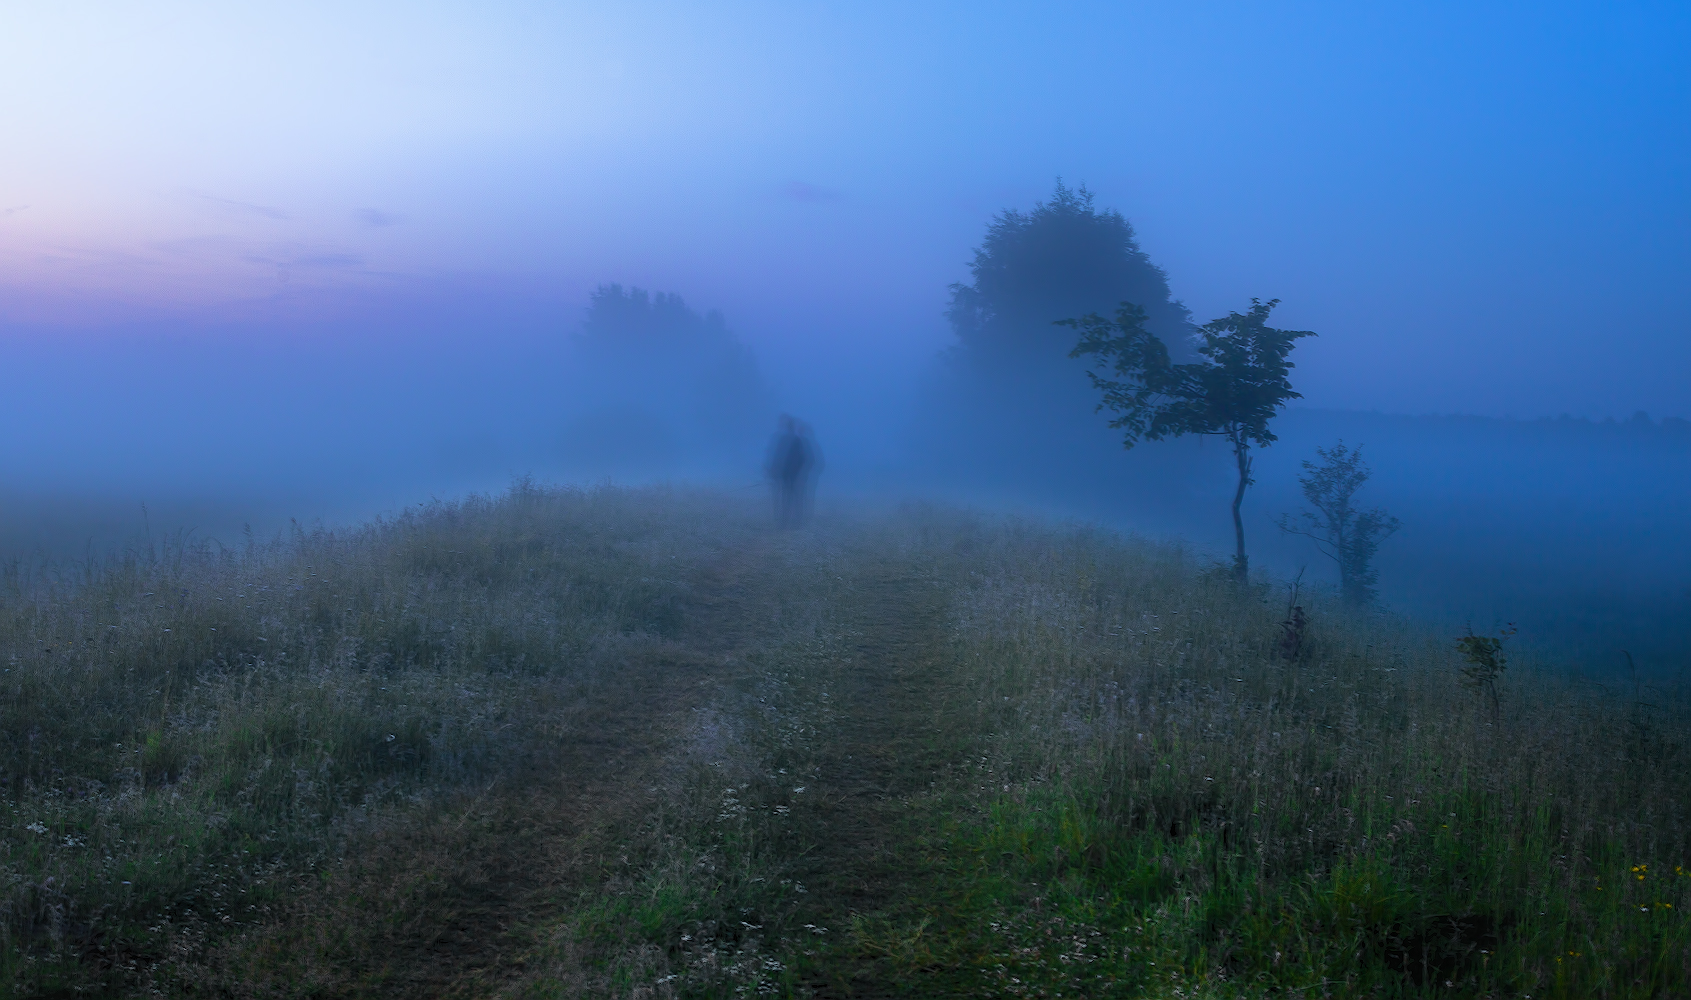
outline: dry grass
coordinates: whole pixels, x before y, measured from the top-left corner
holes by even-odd
[[[1269,587],[1243,594],[1177,550],[1100,533],[918,507],[831,522],[798,536],[761,531],[757,509],[702,493],[518,488],[505,498],[437,505],[345,535],[310,533],[236,553],[177,546],[88,569],[70,581],[12,571],[0,619],[4,659],[4,974],[20,994],[75,987],[266,996],[1676,996],[1691,984],[1691,808],[1683,701],[1616,698],[1513,664],[1499,717],[1461,684],[1453,638],[1314,599],[1306,643],[1288,660],[1279,642],[1286,595]]]
[[[1064,926],[1085,936],[1113,918],[1142,920],[1138,931],[1100,934],[1117,948],[1160,956],[1179,976],[1141,976],[1171,989],[1182,979],[1245,994],[1270,987],[1349,995],[1673,996],[1691,984],[1691,939],[1680,913],[1691,900],[1691,794],[1686,712],[1611,699],[1525,667],[1511,677],[1500,722],[1461,684],[1454,642],[1385,615],[1352,616],[1329,600],[1315,605],[1310,640],[1294,661],[1278,655],[1287,595],[1263,588],[1245,597],[1166,550],[1075,532],[1030,528],[1002,532],[958,605],[960,647],[985,732],[977,764],[984,817],[964,823],[984,849],[1005,848],[1062,903]],[[1047,948],[1034,948],[1021,978],[1047,986],[1063,979]]]
[[[23,991],[125,981],[167,987],[204,956],[206,944],[285,909],[303,879],[339,863],[348,843],[366,844],[401,817],[446,809],[499,781],[520,783],[568,730],[595,728],[596,689],[618,686],[629,663],[662,662],[661,649],[680,629],[694,573],[748,532],[748,512],[710,497],[658,491],[554,490],[520,484],[502,499],[437,503],[349,533],[310,532],[237,551],[169,544],[59,577],[12,567],[0,610],[0,648],[6,697],[0,708],[4,895],[0,897],[0,971]]]

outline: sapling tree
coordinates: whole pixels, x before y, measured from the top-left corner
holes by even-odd
[[[1457,639],[1456,647],[1466,663],[1461,669],[1463,685],[1489,699],[1494,726],[1500,721],[1500,702],[1498,683],[1506,667],[1506,660],[1502,651],[1504,640],[1518,632],[1514,625],[1510,623],[1496,637],[1476,635],[1469,626],[1466,635]]]
[[[1316,448],[1321,464],[1303,460],[1304,474],[1299,477],[1300,489],[1313,510],[1303,510],[1299,519],[1283,514],[1277,522],[1283,531],[1311,538],[1319,550],[1338,564],[1343,601],[1358,607],[1373,601],[1378,573],[1371,564],[1381,542],[1400,527],[1400,521],[1380,508],[1358,509],[1354,496],[1371,476],[1371,470],[1362,458],[1360,446],[1352,450],[1341,441],[1330,449]]]
[[[1249,579],[1241,505],[1251,481],[1252,446],[1265,447],[1277,439],[1268,422],[1288,400],[1302,397],[1290,386],[1288,356],[1296,340],[1314,332],[1271,329],[1266,321],[1279,300],[1254,300],[1248,313],[1233,312],[1197,328],[1199,362],[1172,364],[1167,346],[1146,328],[1147,313],[1135,304],[1123,302],[1113,321],[1094,314],[1058,322],[1081,331],[1081,340],[1069,356],[1097,355],[1110,363],[1110,374],[1087,373],[1103,398],[1097,409],[1116,412],[1109,426],[1124,432],[1124,447],[1132,448],[1142,439],[1153,441],[1188,434],[1223,436],[1231,445],[1239,477],[1232,505],[1236,542],[1233,574],[1240,584]]]

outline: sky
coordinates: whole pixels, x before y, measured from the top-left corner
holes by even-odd
[[[476,344],[570,327],[593,287],[609,280],[680,293],[697,306],[718,309],[796,396],[844,393],[845,373],[893,385],[948,342],[940,311],[993,213],[1045,198],[1059,175],[1124,213],[1199,321],[1262,297],[1284,300],[1276,320],[1321,334],[1299,351],[1300,384],[1309,405],[1408,413],[1690,415],[1691,325],[1678,299],[1690,261],[1691,8],[1675,3],[1152,4],[868,3],[4,3],[0,12],[0,334],[37,362],[125,338],[193,339],[237,365],[293,348]]]

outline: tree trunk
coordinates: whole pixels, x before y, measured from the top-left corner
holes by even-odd
[[[1248,558],[1246,553],[1244,529],[1241,513],[1241,507],[1246,489],[1251,482],[1250,473],[1252,464],[1248,443],[1241,439],[1235,439],[1234,446],[1239,475],[1238,484],[1232,506],[1232,512],[1236,537],[1236,550],[1234,566],[1234,576],[1237,583],[1244,586],[1248,581]]]

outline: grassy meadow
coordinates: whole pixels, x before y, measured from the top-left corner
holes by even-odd
[[[308,531],[234,550],[179,541],[84,564],[6,566],[0,599],[0,989],[17,996],[410,997],[1691,997],[1691,715],[1684,692],[1583,683],[1562,664],[1512,661],[1493,706],[1463,684],[1454,636],[1303,594],[1311,621],[1295,650],[1283,642],[1288,590],[1268,581],[1243,592],[1186,552],[1105,532],[923,506],[826,516],[804,532],[773,532],[760,503],[683,489],[560,489],[521,483],[504,496],[435,503],[348,532]]]

